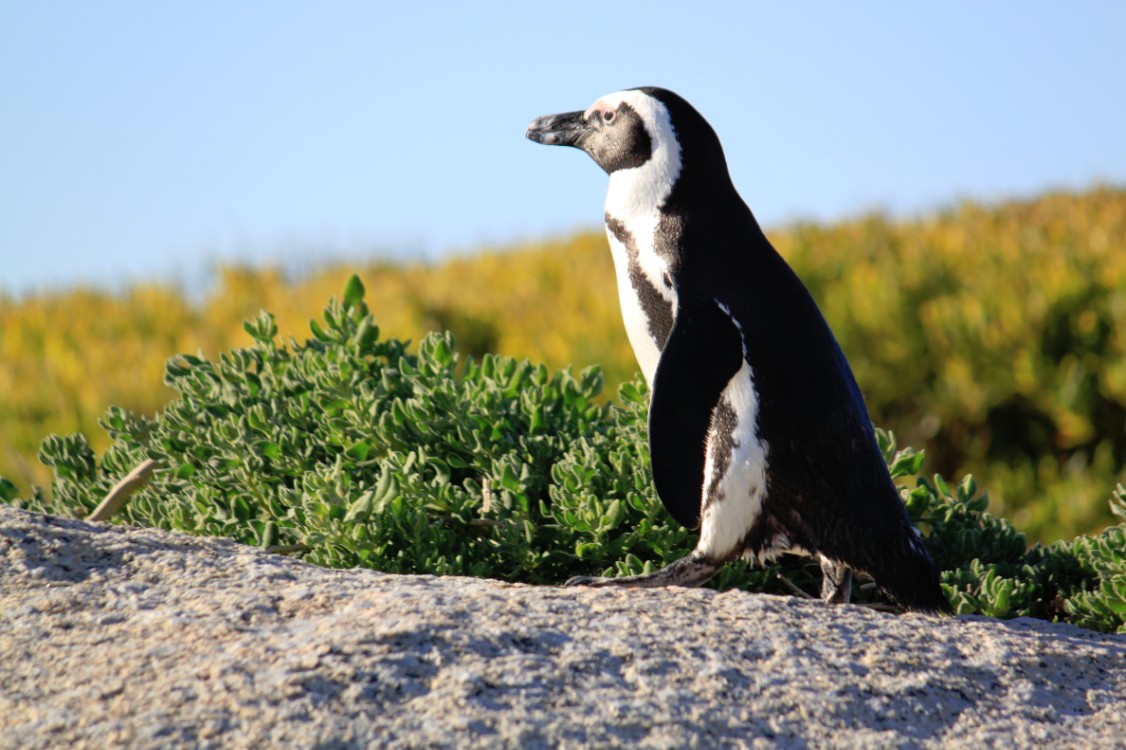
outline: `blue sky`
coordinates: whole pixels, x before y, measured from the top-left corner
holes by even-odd
[[[537,115],[584,108],[604,93],[640,84],[677,89],[712,122],[724,143],[736,185],[767,228],[798,218],[829,220],[876,208],[902,215],[943,207],[963,197],[991,200],[1101,181],[1126,184],[1126,2],[789,3],[629,2],[518,3],[208,2],[57,2],[42,0],[0,6],[0,291],[20,293],[81,283],[113,285],[149,278],[200,280],[216,261],[281,262],[301,268],[328,258],[423,257],[552,236],[599,224],[606,177],[579,151],[539,147],[522,138],[527,123]]]

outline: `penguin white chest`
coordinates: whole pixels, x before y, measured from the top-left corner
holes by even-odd
[[[745,360],[723,390],[719,402],[713,410],[706,448],[706,459],[702,497],[701,530],[697,550],[711,559],[727,559],[738,551],[744,539],[760,518],[767,491],[766,469],[769,448],[756,432],[759,401],[752,368]],[[788,541],[780,540],[781,548],[788,547]]]

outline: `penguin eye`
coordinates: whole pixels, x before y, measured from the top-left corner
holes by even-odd
[[[615,110],[604,110],[602,113],[602,118],[604,123],[609,124],[613,122],[615,117]]]

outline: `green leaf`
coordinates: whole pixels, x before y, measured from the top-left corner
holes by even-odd
[[[366,460],[371,451],[371,444],[365,441],[361,440],[355,442],[347,449],[346,454],[348,457],[358,461],[362,461]]]
[[[917,475],[921,470],[925,457],[925,452],[921,451],[917,452],[911,449],[905,449],[897,454],[889,468],[890,473],[893,478],[897,478]]]
[[[272,459],[279,459],[281,456],[281,449],[279,444],[272,441],[263,440],[256,443],[256,448],[259,455]]]
[[[317,340],[329,342],[333,340],[324,330],[316,320],[310,320],[309,323],[311,331]]]
[[[600,550],[602,546],[601,544],[590,542],[581,542],[575,545],[575,555],[580,559],[594,556],[593,554]]]
[[[1126,488],[1123,484],[1119,483],[1116,487],[1109,502],[1111,513],[1116,516],[1121,518],[1126,519]]]
[[[365,293],[365,288],[358,275],[352,275],[347,282],[344,288],[343,297],[346,304],[351,307],[358,307],[363,301]]]
[[[522,489],[521,484],[511,465],[505,465],[500,482],[500,486],[512,492],[518,492]]]
[[[276,543],[277,535],[277,524],[273,520],[265,522],[261,536],[261,542],[260,546],[263,548],[268,548]]]
[[[973,498],[977,492],[977,486],[976,482],[971,474],[967,474],[959,484],[957,494],[959,500],[965,502]]]
[[[18,489],[14,483],[3,477],[0,477],[0,500],[6,503],[10,503],[16,499],[18,495]]]
[[[344,518],[345,523],[353,523],[359,521],[365,521],[370,517],[375,506],[376,493],[372,491],[368,491],[363,493],[350,505],[347,513]]]

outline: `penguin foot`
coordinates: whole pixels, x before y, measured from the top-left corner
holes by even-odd
[[[832,560],[822,555],[820,559],[820,563],[823,575],[821,598],[826,604],[846,604],[850,602],[852,579],[852,571],[845,563]]]
[[[688,587],[699,587],[718,572],[723,565],[708,560],[700,555],[692,554],[650,574],[619,577],[588,577],[582,576],[574,577],[566,581],[565,586],[579,586],[602,587],[614,586],[627,587],[642,587],[646,588],[671,586]]]

